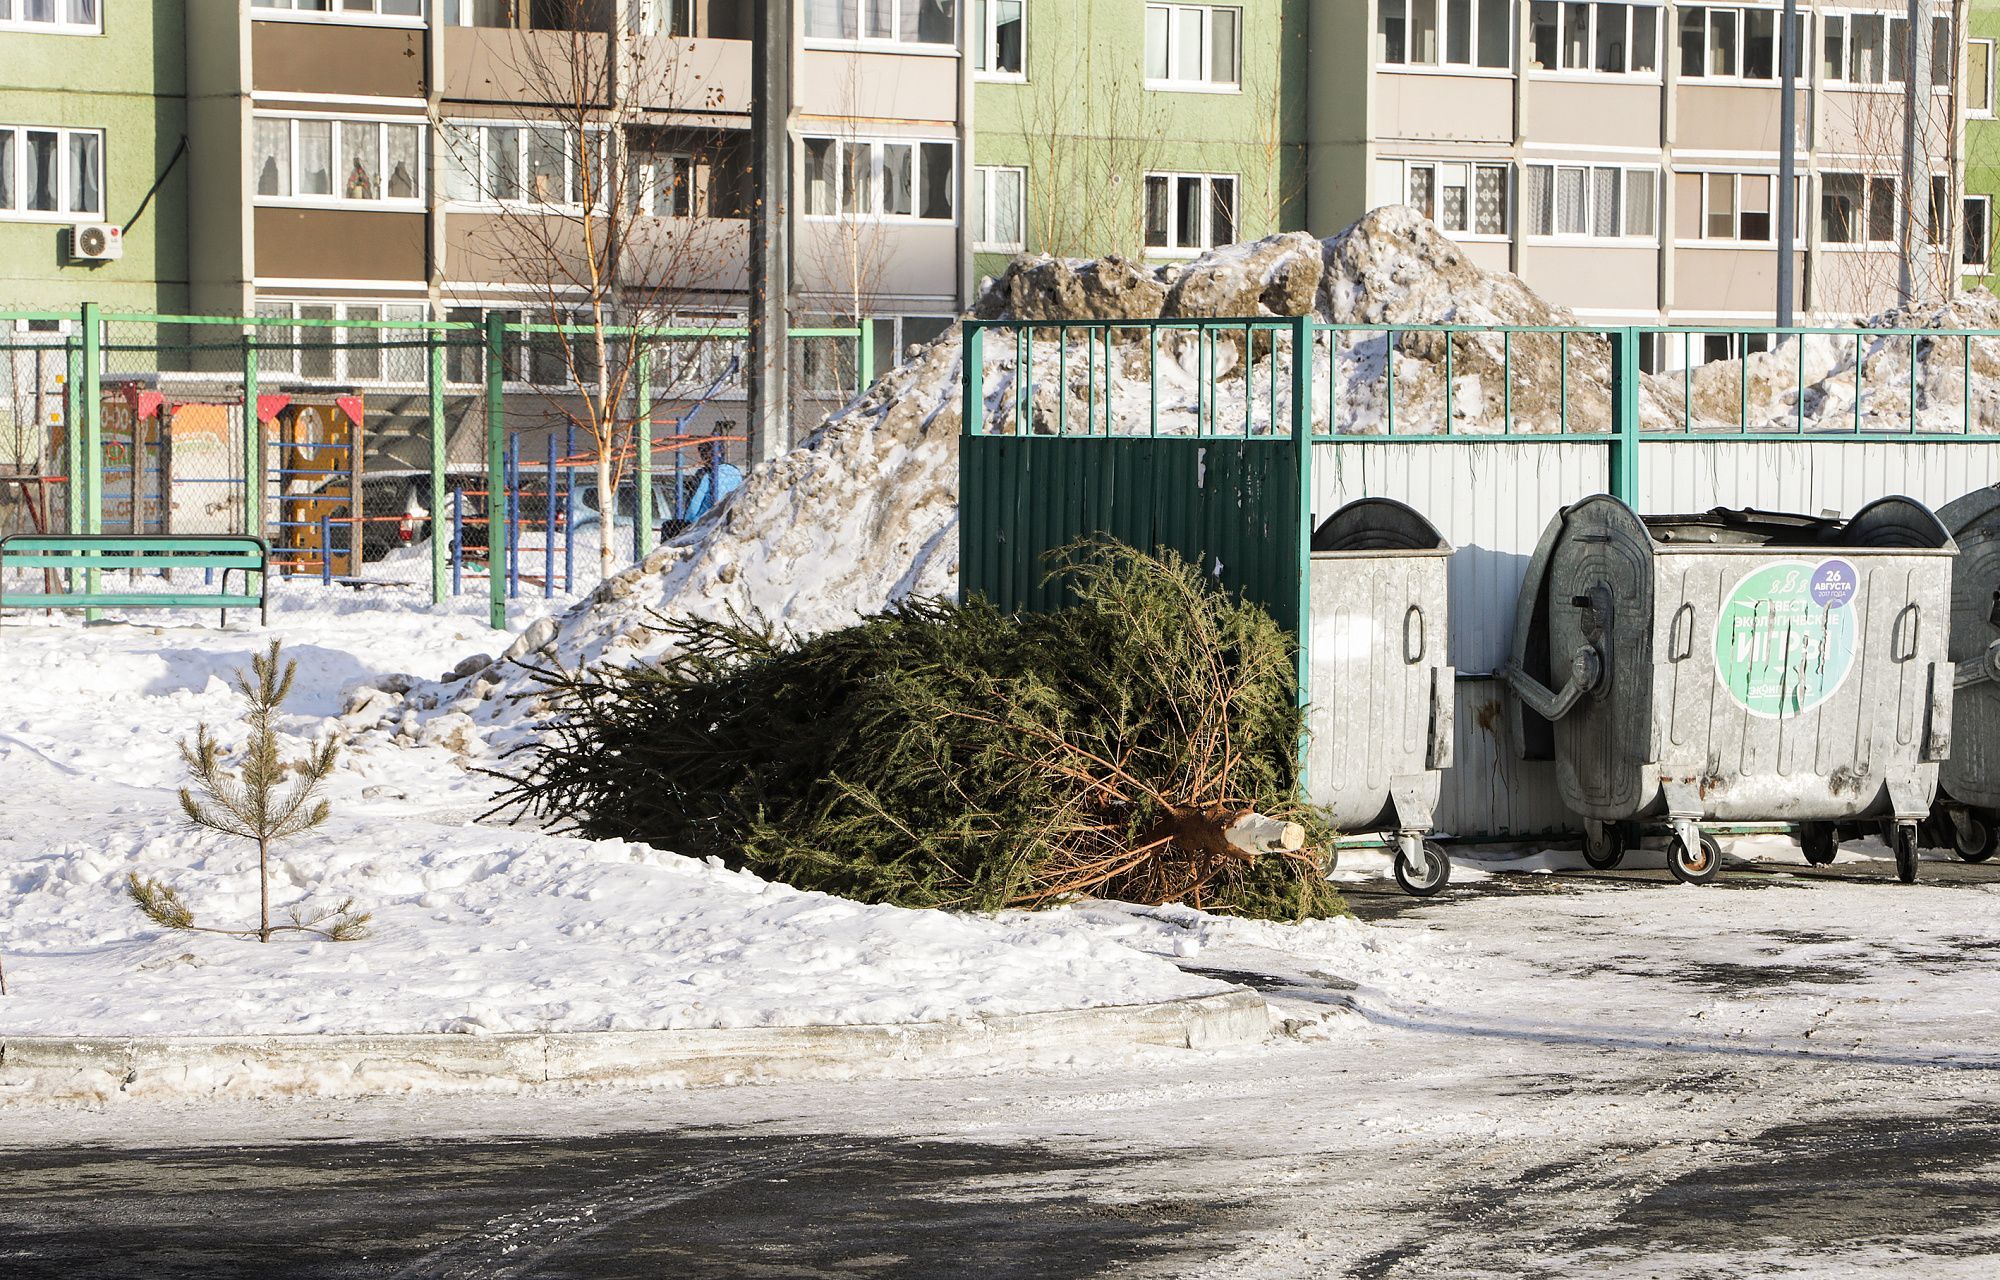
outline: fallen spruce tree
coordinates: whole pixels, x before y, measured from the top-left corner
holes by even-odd
[[[553,715],[541,744],[502,802],[589,837],[637,839],[791,884],[871,902],[978,910],[1040,906],[1090,896],[1298,920],[1343,909],[1325,876],[1332,836],[1297,797],[1295,751],[1303,728],[1288,638],[1265,611],[1222,592],[1184,561],[1098,541],[1066,549],[1055,568],[1075,603],[1050,613],[1008,615],[985,603],[908,602],[852,627],[797,641],[755,627],[694,619],[657,622],[673,644],[657,663],[538,672]]]

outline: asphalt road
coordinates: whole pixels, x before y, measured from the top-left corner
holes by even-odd
[[[1886,863],[1844,863],[1832,868],[1738,867],[1719,882],[1727,897],[1688,898],[1659,871],[1497,877],[1427,904],[1364,885],[1350,895],[1358,914],[1444,936],[1479,912],[1537,929],[1473,959],[1498,966],[1527,941],[1567,958],[1611,918],[1644,922],[1653,902],[1726,905],[1739,893],[1841,894],[1860,906],[1851,925],[1771,929],[1772,951],[1835,942],[1858,951],[1822,964],[1717,958],[1699,934],[1608,944],[1602,957],[1538,959],[1551,983],[1548,1008],[1506,1010],[1525,1019],[1470,1026],[1473,1001],[1418,1026],[1371,1006],[1341,975],[1289,967],[1281,953],[1196,956],[1188,966],[1253,985],[1311,1033],[1247,1056],[1165,1055],[1130,1064],[954,1079],[781,1086],[681,1093],[287,1103],[255,1108],[127,1106],[46,1118],[0,1111],[0,1277],[645,1277],[1520,1276],[1988,1276],[2000,1274],[2000,1002],[1966,921],[2000,923],[2000,868],[1926,863],[1927,902],[1960,914],[1951,943],[1869,935],[1868,906],[1903,892]],[[1708,1040],[1652,1035],[1663,1019],[1573,1006],[1605,982],[1645,983],[1704,1019],[1692,1026],[1805,1006],[1896,964],[1966,991],[1963,1022],[1889,1025],[1888,1038],[1819,1050],[1809,1041],[1718,1029]],[[1950,1058],[1925,1046],[1949,1031]],[[1546,912],[1556,899],[1584,914]]]

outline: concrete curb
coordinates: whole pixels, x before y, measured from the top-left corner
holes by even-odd
[[[1270,1032],[1266,1003],[1250,990],[1238,990],[1150,1005],[1118,1006],[910,1024],[576,1033],[258,1036],[205,1038],[0,1036],[0,1102],[102,1102],[125,1098],[344,1096],[442,1091],[520,1092],[542,1087],[603,1085],[695,1087],[767,1081],[921,1074],[943,1062],[975,1062],[980,1066],[1093,1057],[1146,1048],[1218,1049],[1253,1045]]]

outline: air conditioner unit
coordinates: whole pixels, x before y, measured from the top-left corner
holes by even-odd
[[[123,249],[121,228],[113,224],[81,224],[71,228],[70,245],[70,256],[73,261],[86,262],[98,262],[115,260],[122,257]]]

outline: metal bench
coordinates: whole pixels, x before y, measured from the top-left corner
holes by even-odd
[[[263,623],[268,623],[269,548],[262,538],[228,534],[168,535],[17,534],[0,539],[0,609],[218,608],[225,628],[230,608],[257,608]],[[180,589],[147,591],[103,589],[100,573],[111,570],[150,572],[164,569],[222,570],[217,590],[192,591]],[[23,568],[68,573],[68,591],[21,592],[4,590],[7,570]],[[245,577],[237,594],[229,591],[229,573],[240,570]]]

